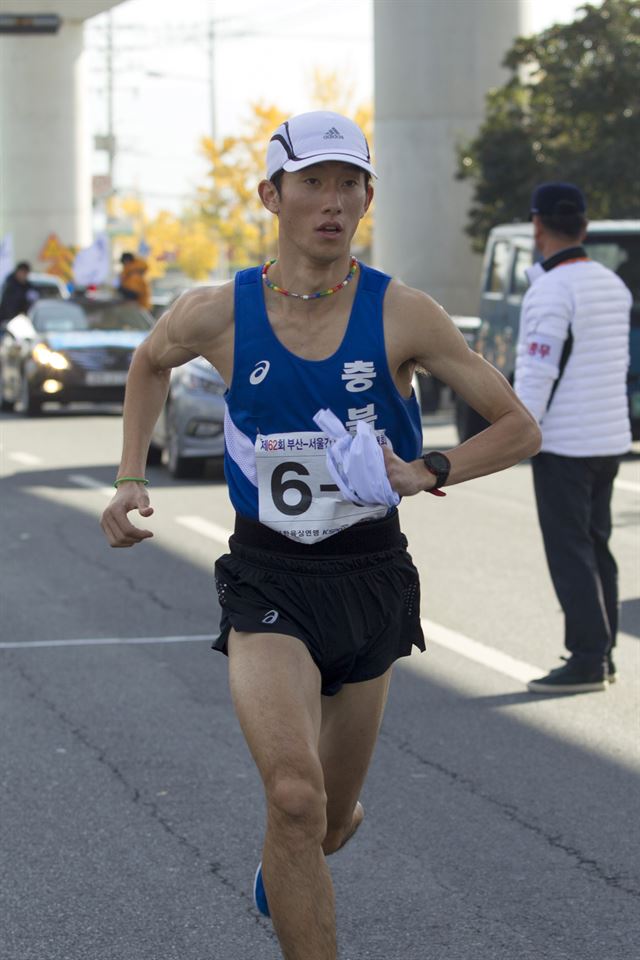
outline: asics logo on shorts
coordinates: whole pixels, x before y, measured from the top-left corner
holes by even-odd
[[[270,368],[270,361],[266,360],[258,362],[255,368],[252,372],[249,378],[251,384],[256,385],[262,382],[266,377]]]
[[[279,616],[279,612],[275,610],[271,610],[263,617],[261,622],[267,624],[272,624],[276,622]]]

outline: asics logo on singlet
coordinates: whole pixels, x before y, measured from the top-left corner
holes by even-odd
[[[332,127],[324,134],[323,139],[344,139],[343,135],[334,127]]]
[[[270,368],[270,361],[266,360],[258,362],[255,368],[252,372],[249,378],[251,384],[256,385],[262,382],[265,378]]]
[[[279,616],[279,612],[275,610],[271,610],[263,617],[261,622],[265,624],[272,624],[276,622]]]

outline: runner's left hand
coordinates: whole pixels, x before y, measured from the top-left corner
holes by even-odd
[[[409,462],[404,461],[383,445],[382,450],[384,456],[387,475],[392,488],[401,496],[411,496],[431,489],[436,484],[436,477],[427,470],[422,459]]]

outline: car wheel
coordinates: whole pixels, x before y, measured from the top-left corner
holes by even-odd
[[[439,409],[442,383],[438,379],[431,375],[420,374],[417,375],[420,391],[418,395],[422,414],[424,415],[436,413]]]
[[[146,461],[147,466],[156,466],[161,464],[162,460],[162,448],[154,444],[150,444]]]
[[[180,441],[178,432],[170,412],[167,413],[167,437],[166,441],[167,457],[167,467],[171,475],[176,479],[193,478],[201,475],[203,471],[204,461],[200,459],[183,457],[180,453]]]
[[[40,415],[42,411],[42,402],[34,396],[30,388],[28,380],[25,374],[23,373],[21,384],[20,403],[21,412],[28,417],[35,417]]]
[[[2,373],[0,367],[0,410],[5,411],[13,411],[15,404],[15,400],[10,400],[5,397]]]
[[[489,422],[486,420],[465,402],[456,396],[455,405],[455,414],[456,424],[459,440],[461,443],[471,438],[489,426]]]

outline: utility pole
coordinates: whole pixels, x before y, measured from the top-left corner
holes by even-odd
[[[107,144],[109,191],[111,195],[114,191],[114,170],[116,149],[114,127],[114,82],[113,59],[113,15],[110,10],[107,16],[106,43],[106,82],[107,104]]]
[[[209,103],[210,125],[210,138],[215,142],[217,135],[216,110],[215,58],[215,21],[212,16],[209,21],[208,32],[208,62],[209,84]]]

